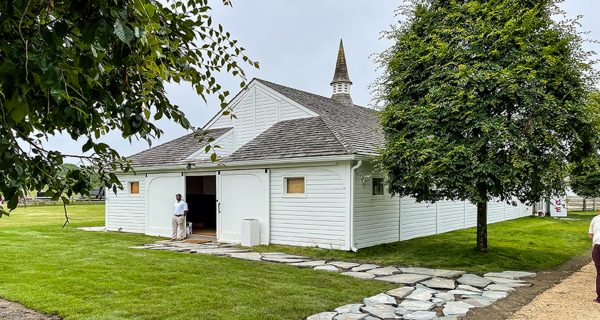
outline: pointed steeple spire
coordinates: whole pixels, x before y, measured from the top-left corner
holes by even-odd
[[[348,72],[342,38],[340,41],[337,59],[336,66],[333,79],[331,83],[333,93],[331,98],[341,103],[346,104],[353,105],[352,100],[350,94],[350,87],[352,83],[348,75]]]

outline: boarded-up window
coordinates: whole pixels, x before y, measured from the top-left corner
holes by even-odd
[[[290,177],[285,179],[286,181],[286,193],[289,194],[304,194],[305,192],[305,179],[302,177]]]
[[[372,195],[383,195],[384,193],[384,179],[382,178],[372,178]]]
[[[139,194],[139,182],[137,181],[133,181],[135,182],[130,182],[129,187],[130,185],[130,194]]]

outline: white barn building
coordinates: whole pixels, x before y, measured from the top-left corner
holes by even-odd
[[[442,201],[434,204],[416,203],[412,198],[391,197],[385,189],[382,174],[374,170],[372,159],[384,142],[376,111],[353,104],[350,95],[351,82],[348,75],[342,43],[340,45],[334,78],[331,84],[333,92],[331,99],[255,78],[228,104],[236,118],[219,113],[203,127],[206,136],[203,143],[190,134],[131,156],[136,175],[120,174],[125,190],[116,193],[108,192],[106,206],[106,226],[108,230],[141,233],[159,236],[171,236],[171,211],[175,194],[180,192],[189,205],[188,222],[192,222],[196,231],[214,234],[219,242],[240,243],[242,219],[257,218],[260,223],[260,243],[265,244],[278,244],[351,250],[476,226],[476,207],[466,202]],[[527,206],[490,202],[488,211],[490,223],[526,216],[531,212]],[[218,146],[219,163],[210,161],[210,155],[204,152],[208,138],[215,139],[209,144]]]

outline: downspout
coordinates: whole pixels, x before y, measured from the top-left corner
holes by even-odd
[[[351,168],[350,187],[350,231],[349,229],[350,237],[350,247],[351,251],[356,252],[358,251],[354,244],[354,192],[355,174],[355,170],[362,166],[362,160],[359,160],[356,165]]]

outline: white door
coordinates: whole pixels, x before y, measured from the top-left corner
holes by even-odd
[[[175,202],[175,194],[185,194],[185,177],[180,174],[173,174],[150,175],[146,178],[147,196],[147,221],[146,234],[158,236],[170,237],[172,232],[171,223],[173,206]]]
[[[218,185],[219,189],[218,198],[218,226],[217,235],[218,241],[238,243],[241,241],[241,232],[242,220],[250,218],[260,220],[260,244],[269,244],[269,216],[268,212],[269,196],[269,174],[263,169],[260,170],[243,170],[221,171],[218,177]]]

